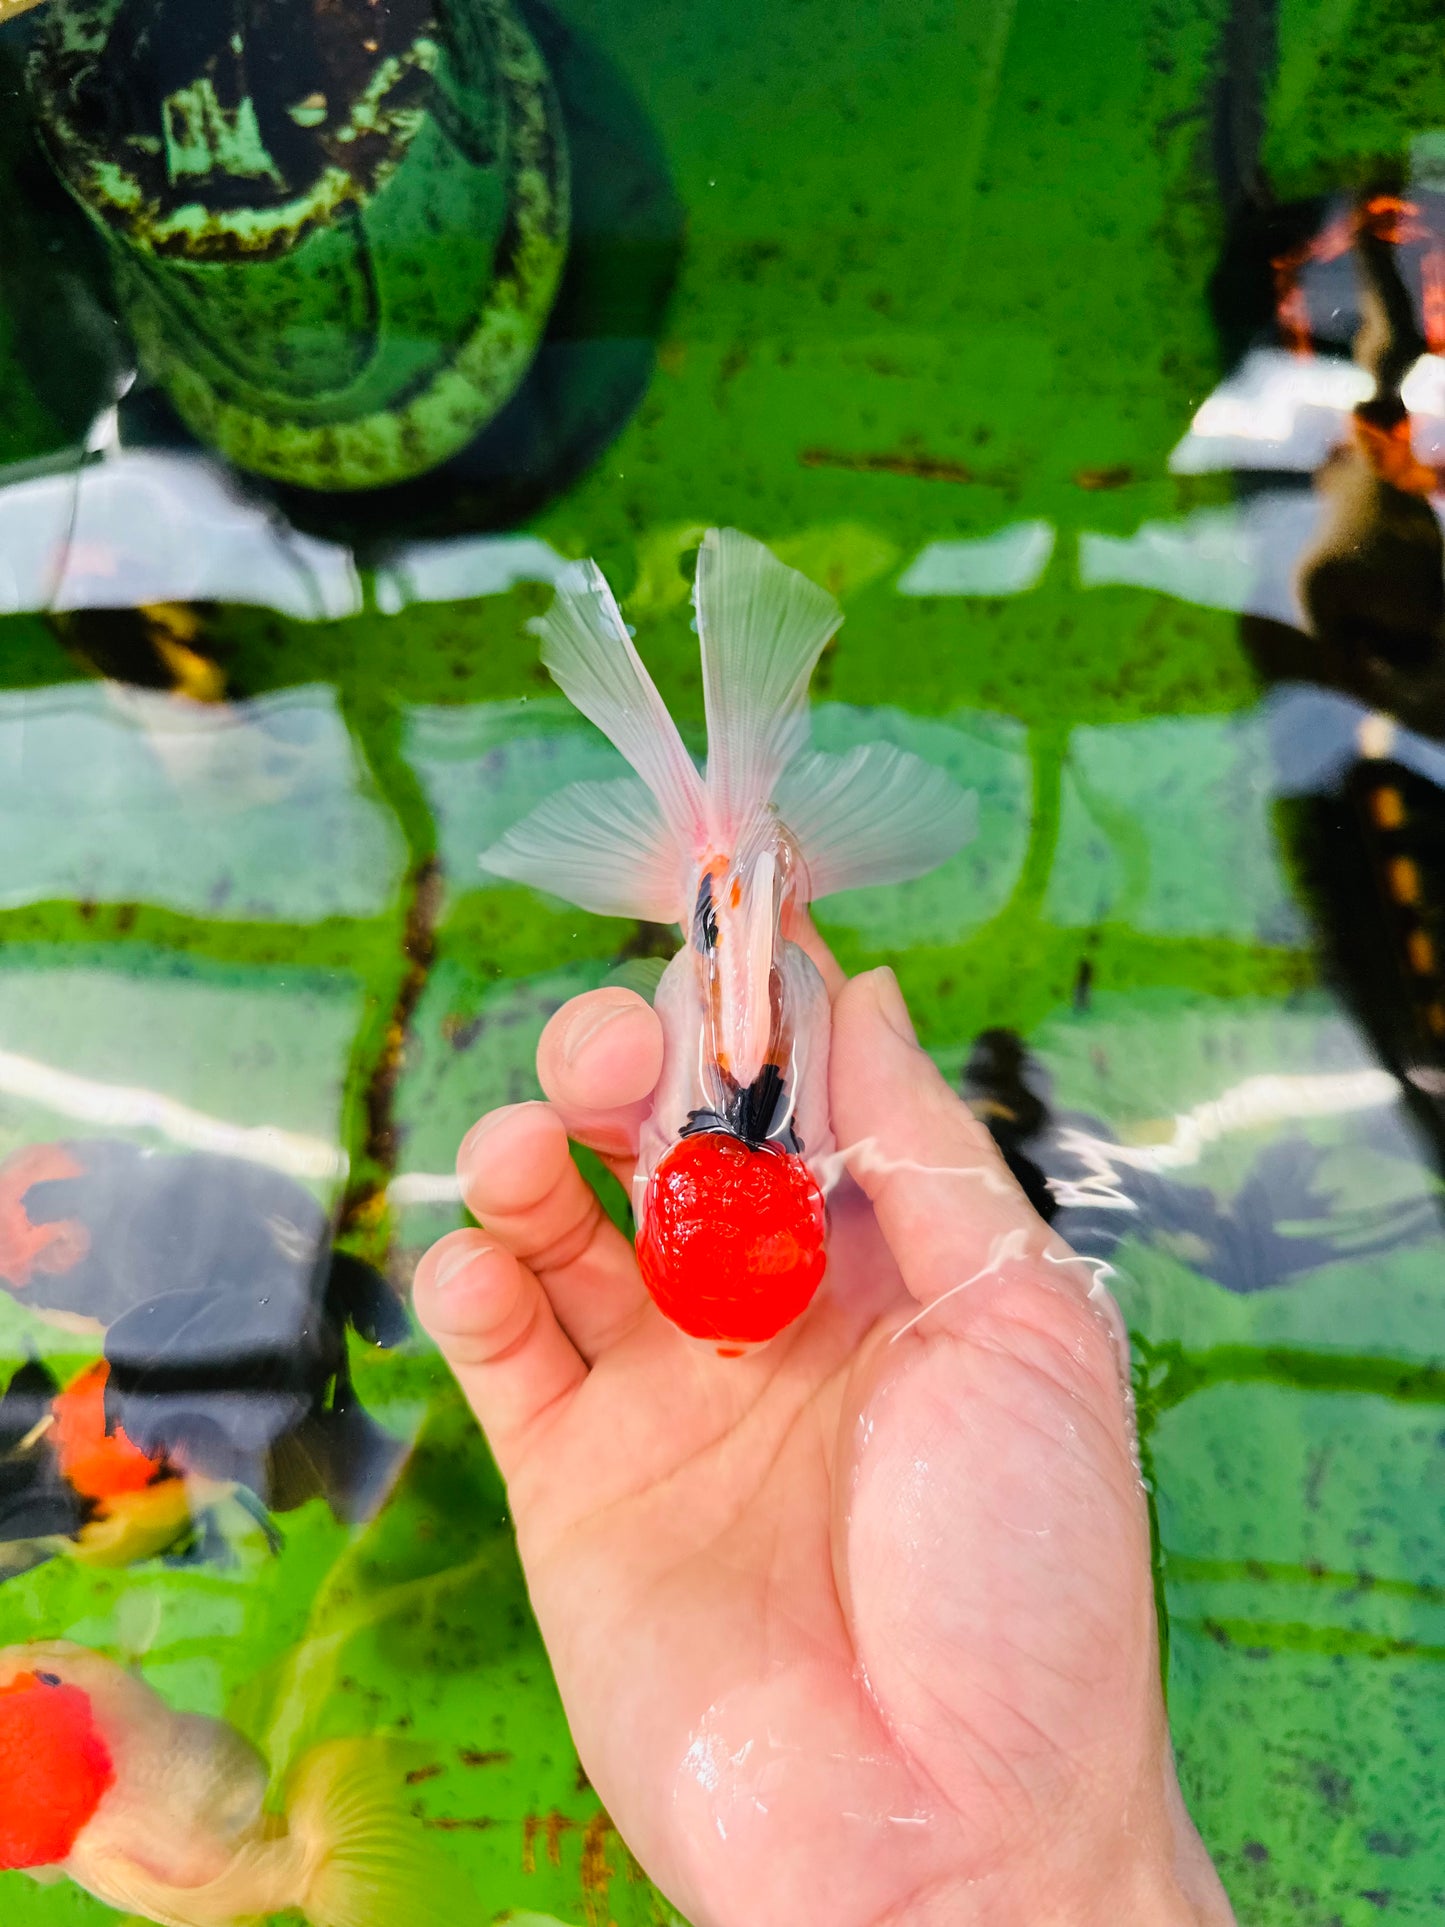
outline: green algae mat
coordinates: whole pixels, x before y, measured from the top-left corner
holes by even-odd
[[[643,373],[579,460],[488,548],[444,551],[497,525],[397,500],[395,541],[379,516],[287,501],[341,598],[313,610],[237,586],[141,596],[206,604],[195,647],[234,702],[183,728],[166,693],[104,680],[109,638],[28,589],[38,481],[67,488],[118,349],[75,292],[100,272],[93,242],[46,193],[7,106],[0,271],[0,827],[0,1151],[107,1132],[170,1151],[266,1140],[338,1222],[342,1247],[403,1284],[425,1243],[460,1220],[447,1183],[456,1141],[482,1108],[531,1095],[537,1033],[564,998],[665,955],[658,932],[594,918],[478,875],[475,852],[558,783],[615,767],[540,673],[528,629],[558,558],[594,555],[612,580],[684,727],[702,725],[687,583],[703,525],[740,525],[836,592],[847,619],[815,682],[822,747],[886,736],[941,764],[980,795],[978,840],[930,878],[830,902],[819,921],[848,969],[893,964],[939,1065],[959,1080],[982,1031],[1015,1034],[1074,1164],[1059,1229],[1104,1240],[1135,1341],[1141,1441],[1154,1495],[1171,1719],[1188,1803],[1250,1927],[1438,1921],[1445,1894],[1445,1328],[1437,1132],[1382,1066],[1322,953],[1326,938],[1276,786],[1237,603],[1148,559],[1236,501],[1234,476],[1171,470],[1169,457],[1240,351],[1217,295],[1243,194],[1263,178],[1292,206],[1408,175],[1414,143],[1445,124],[1445,46],[1426,0],[917,1],[894,6],[562,0],[531,22],[539,45],[590,48],[669,184],[672,292],[645,327],[621,296],[589,324]],[[528,1608],[499,1479],[435,1357],[416,1337],[386,1352],[352,1342],[359,1397],[411,1452],[373,1522],[347,1526],[318,1498],[285,1512],[275,1546],[255,1517],[226,1518],[211,1556],[102,1569],[59,1555],[0,1585],[0,1643],[64,1635],[136,1664],[171,1703],[228,1717],[281,1774],[315,1740],[370,1732],[403,1749],[415,1807],[466,1918],[630,1927],[673,1922],[586,1785]],[[0,1368],[40,1355],[63,1382],[95,1352],[0,1297]],[[81,1892],[0,1875],[0,1913],[15,1927],[111,1918]]]

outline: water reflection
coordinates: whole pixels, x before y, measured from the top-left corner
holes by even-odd
[[[115,361],[140,373],[122,408],[121,437],[129,449],[191,437],[267,485],[292,522],[390,542],[407,522],[467,529],[508,520],[554,493],[605,446],[637,403],[676,264],[680,218],[656,139],[630,90],[597,47],[549,13],[497,0],[466,10],[414,5],[378,24],[362,6],[317,16],[265,3],[239,9],[151,6],[143,30],[119,0],[90,11],[48,0],[0,51],[19,69],[10,85],[28,111],[11,126],[16,168],[34,177],[39,153],[88,219],[60,276],[69,302],[93,313]],[[21,335],[31,333],[25,301],[57,281],[52,261],[9,279],[5,293]],[[50,236],[13,217],[15,254],[48,249]]]
[[[536,1033],[564,998],[644,962],[658,930],[586,918],[479,877],[475,853],[561,783],[614,767],[527,679],[522,626],[564,557],[597,550],[684,663],[687,531],[714,516],[773,534],[850,605],[815,730],[825,749],[894,740],[980,793],[980,836],[938,877],[832,902],[826,928],[849,968],[897,963],[924,1033],[1064,1233],[1112,1261],[1163,1396],[1141,1399],[1167,1546],[1179,1752],[1254,1919],[1321,1918],[1436,1885],[1433,1842],[1399,1854],[1432,1743],[1422,1679],[1382,1687],[1411,1637],[1439,1649],[1437,1461],[1438,1171],[1445,1154],[1437,500],[1419,468],[1445,461],[1445,361],[1431,309],[1438,182],[1413,131],[1436,115],[1394,15],[1347,50],[1338,23],[1246,4],[1190,35],[1125,10],[1090,27],[1114,67],[1059,60],[1057,21],[979,12],[962,92],[950,23],[881,40],[808,8],[755,24],[488,0],[473,45],[413,63],[420,125],[396,174],[229,284],[95,202],[96,144],[44,54],[87,11],[110,33],[132,113],[228,232],[281,194],[265,166],[237,181],[243,104],[284,184],[340,134],[354,86],[322,73],[321,8],[45,4],[0,30],[0,605],[9,613],[0,719],[0,1155],[32,1281],[0,1294],[0,1563],[56,1552],[2,1589],[4,1638],[75,1637],[143,1670],[171,1707],[235,1719],[280,1779],[313,1741],[381,1730],[417,1741],[405,1799],[475,1872],[483,1913],[530,1902],[576,1922],[657,1917],[578,1771],[512,1554],[501,1487],[427,1357],[362,1333],[367,1288],[459,1215],[451,1162],[461,1130],[490,1104],[533,1097]],[[507,113],[529,97],[569,165],[565,260],[510,310],[503,275],[517,176]],[[169,1241],[54,1271],[84,1213],[48,1210],[17,1158],[85,1159],[105,1251],[170,1172]],[[1202,294],[1239,190],[1258,197],[1249,294],[1214,341]],[[155,1506],[150,1552],[99,1565],[115,1499],[74,1482],[85,1443]],[[359,490],[315,469],[318,413],[378,428],[365,460],[418,459],[423,471]],[[459,356],[519,316],[500,379],[432,439]],[[67,1284],[113,1300],[83,1333],[24,1308]],[[445,168],[446,286],[411,218]],[[489,92],[509,21],[531,41],[530,79]],[[407,374],[420,384],[412,448],[385,424]],[[28,1927],[77,1901],[11,1880]],[[407,4],[385,26],[404,63],[425,8]],[[283,100],[254,57],[265,33],[287,52]],[[535,241],[561,255],[560,169]],[[1275,1748],[1274,1818],[1259,1819],[1260,1753]],[[1397,1642],[1312,1657],[1306,1635]],[[241,473],[263,441],[303,466]],[[338,1225],[362,1310],[332,1274]],[[309,1259],[276,1252],[270,1220],[291,1224]]]
[[[158,904],[194,915],[305,924],[331,916],[374,916],[393,899],[407,855],[394,821],[362,767],[329,688],[300,688],[239,705],[201,704],[151,691],[94,683],[0,693],[0,904],[17,905],[57,899]]]
[[[1012,1031],[986,1031],[975,1040],[962,1071],[962,1089],[1034,1204],[1078,1252],[1116,1261],[1127,1244],[1147,1245],[1233,1294],[1277,1290],[1331,1267],[1438,1241],[1441,1223],[1439,1199],[1421,1179],[1419,1143],[1405,1108],[1408,1093],[1394,1077],[1370,1064],[1337,1023],[1318,1019],[1298,1029],[1291,1056],[1303,1057],[1300,1069],[1267,1068],[1223,1090],[1207,1070],[1191,1079],[1211,1094],[1171,1117],[1127,1114],[1116,1093],[1109,1109],[1114,1121],[1057,1103],[1055,1078]],[[1080,1023],[1081,1040],[1112,1056],[1107,1029]],[[1078,1087],[1078,1070],[1050,1039],[1060,1082]],[[1134,1089],[1147,1105],[1145,1079],[1135,1076]],[[1342,1052],[1354,1055],[1354,1068],[1337,1068]]]
[[[28,479],[0,480],[0,507],[8,537],[0,572],[0,612],[9,613],[50,610],[130,609],[152,604],[221,600],[259,603],[300,619],[332,619],[357,612],[362,602],[355,566],[347,549],[301,535],[236,487],[216,463],[202,456],[160,451],[122,450],[112,445],[103,460]]]

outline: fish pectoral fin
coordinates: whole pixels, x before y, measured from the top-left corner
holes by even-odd
[[[807,873],[808,897],[812,902],[838,891],[910,879],[926,873],[955,854],[975,835],[978,810],[976,793],[962,791],[945,771],[894,745],[879,742],[862,745],[842,756],[812,751],[797,758],[781,778],[776,797],[779,815],[794,839]]]
[[[678,921],[685,891],[685,860],[681,846],[644,782],[628,777],[575,783],[546,799],[483,853],[479,864],[486,872],[542,890],[599,915],[617,915],[666,924]]]

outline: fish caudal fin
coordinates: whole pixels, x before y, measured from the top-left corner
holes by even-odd
[[[920,876],[956,853],[976,833],[977,797],[959,789],[945,771],[891,745],[873,742],[841,755],[809,753],[797,758],[781,779],[776,795],[779,815],[794,838],[807,872],[807,896],[812,901],[843,890]]]
[[[456,1875],[436,1854],[402,1804],[403,1782],[384,1743],[363,1739],[323,1743],[302,1758],[288,1784],[286,1806],[290,1835],[304,1862],[303,1889],[294,1901],[316,1927],[454,1927],[459,1914]]]
[[[778,560],[764,545],[734,529],[708,531],[699,552],[694,595],[701,645],[708,738],[707,782],[717,821],[725,833],[738,833],[755,811],[770,802],[781,773],[807,740],[807,688],[818,657],[843,620],[840,607],[824,589]]]
[[[548,892],[595,914],[631,917],[658,923],[678,922],[686,908],[686,858],[647,786],[636,778],[576,783],[547,799],[481,855],[481,866],[489,872]]]
[[[531,625],[542,640],[542,660],[564,695],[612,741],[653,794],[671,831],[683,841],[703,835],[706,823],[706,798],[700,774],[635,647],[602,572],[591,561],[574,564],[559,578],[555,600],[546,617]]]

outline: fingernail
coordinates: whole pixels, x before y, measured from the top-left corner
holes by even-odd
[[[489,1135],[511,1107],[491,1112],[481,1118],[466,1134],[459,1147],[455,1166],[460,1174],[472,1166],[485,1138]]]
[[[880,1014],[893,1032],[908,1045],[916,1045],[917,1038],[907,1007],[895,974],[891,968],[884,966],[876,969],[871,973],[875,997]]]
[[[564,1041],[563,1060],[570,1067],[574,1066],[601,1031],[632,1009],[631,1001],[624,1003],[612,1003],[590,1013],[585,1020],[579,1020],[569,1027]]]
[[[491,1247],[479,1247],[468,1244],[449,1249],[438,1261],[433,1276],[433,1288],[439,1292],[446,1291],[477,1260],[486,1255]]]

